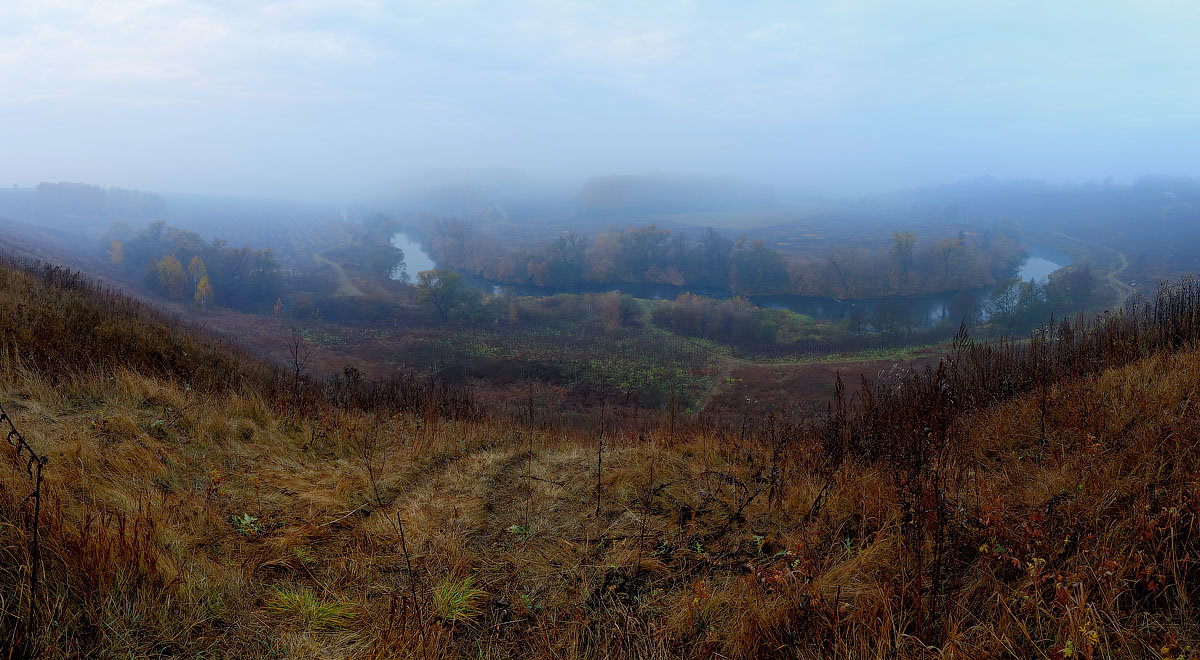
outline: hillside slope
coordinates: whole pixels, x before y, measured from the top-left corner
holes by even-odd
[[[779,414],[752,426],[695,425],[676,419],[652,434],[594,436],[485,419],[454,393],[414,383],[404,397],[359,383],[306,381],[302,396],[282,372],[113,296],[106,298],[63,273],[0,266],[0,401],[31,446],[48,457],[39,526],[38,575],[30,630],[31,484],[22,458],[0,465],[0,625],[8,643],[52,657],[643,658],[692,657],[1197,657],[1200,572],[1200,471],[1195,424],[1200,365],[1194,326],[1177,322],[1194,311],[1196,286],[1167,296],[1159,325],[1116,326],[1071,340],[1077,351],[1028,355],[1013,347],[963,349],[956,365],[841,397],[827,420]],[[1022,364],[1056,364],[1032,378]]]

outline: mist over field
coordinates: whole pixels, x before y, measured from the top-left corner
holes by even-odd
[[[725,0],[0,0],[0,438],[0,658],[204,658],[394,660],[1017,658],[1200,660],[1200,85],[1200,2],[1048,0]]]
[[[337,202],[439,194],[425,185],[435,180],[485,177],[509,199],[577,200],[580,189],[605,185],[593,177],[710,177],[730,190],[710,205],[720,210],[731,197],[761,207],[766,201],[850,197],[980,177],[1131,183],[1144,174],[1200,175],[1200,132],[1195,115],[1200,89],[1191,83],[1200,48],[1194,34],[1200,7],[1187,2],[913,2],[909,3],[533,2],[170,2],[6,2],[0,9],[0,185],[30,187],[42,181],[72,181],[167,193],[203,193]]]

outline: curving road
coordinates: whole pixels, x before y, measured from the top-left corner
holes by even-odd
[[[334,271],[338,281],[338,286],[333,295],[335,297],[349,297],[366,296],[365,292],[357,287],[345,272],[341,265],[325,257],[324,253],[329,250],[339,248],[349,243],[352,239],[347,235],[346,240],[340,245],[325,249],[313,255],[314,259],[319,262],[330,266]]]

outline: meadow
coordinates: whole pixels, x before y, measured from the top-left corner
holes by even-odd
[[[1200,385],[1199,284],[1187,280],[1092,322],[1061,323],[1019,343],[976,342],[960,334],[947,356],[928,369],[897,372],[877,383],[834,383],[834,402],[825,413],[785,407],[760,418],[665,413],[641,428],[560,426],[540,417],[489,413],[466,392],[414,377],[383,384],[350,369],[328,378],[288,373],[204,332],[60,269],[8,262],[0,274],[0,401],[31,446],[47,457],[39,517],[34,520],[22,457],[0,468],[0,625],[9,648],[43,657],[652,658],[681,657],[901,657],[1188,658],[1197,655],[1198,477],[1193,393]]]

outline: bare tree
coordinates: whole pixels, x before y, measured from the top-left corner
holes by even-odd
[[[378,430],[373,422],[358,435],[355,449],[362,461],[370,483],[377,506],[383,506],[378,484],[379,451],[380,447]]]
[[[298,411],[299,405],[300,383],[303,374],[311,357],[311,349],[304,341],[301,332],[293,326],[289,342],[289,353],[291,360],[293,375],[293,389],[292,393],[293,405]]]

